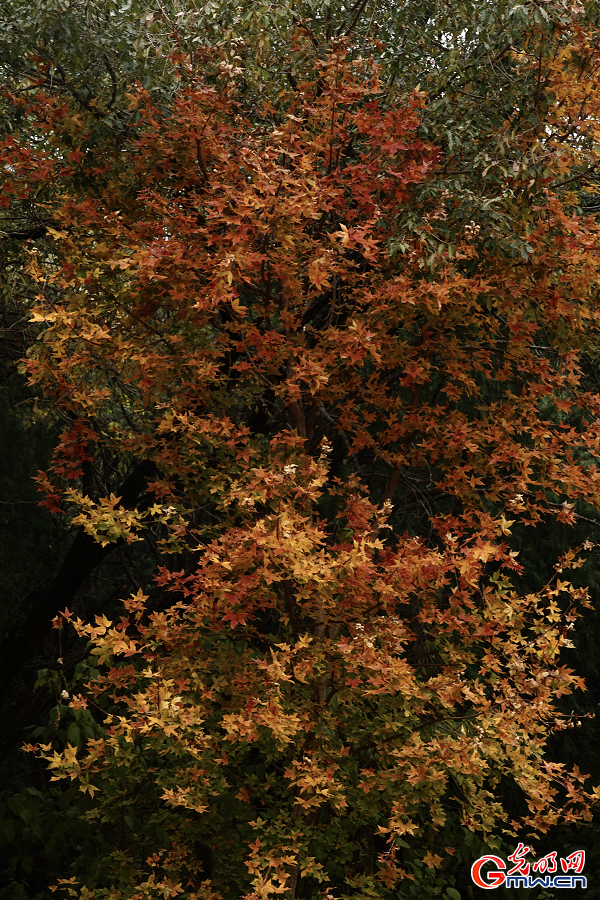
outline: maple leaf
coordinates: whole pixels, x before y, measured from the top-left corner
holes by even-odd
[[[245,625],[248,614],[243,611],[237,611],[228,610],[223,617],[223,621],[228,622],[233,630],[238,624]]]
[[[443,861],[443,858],[435,854],[428,853],[423,857],[423,863],[429,868],[434,869],[439,867]]]

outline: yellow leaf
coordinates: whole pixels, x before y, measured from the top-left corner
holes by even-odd
[[[428,852],[423,859],[424,864],[429,868],[435,869],[440,865],[443,860],[440,856]]]
[[[510,526],[517,520],[507,520],[504,515],[502,515],[499,522],[499,525],[501,533],[507,535],[511,534]]]

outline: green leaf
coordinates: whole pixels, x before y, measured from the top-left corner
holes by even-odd
[[[80,746],[81,742],[81,733],[80,729],[76,723],[71,723],[67,730],[67,739],[69,743],[73,746]]]

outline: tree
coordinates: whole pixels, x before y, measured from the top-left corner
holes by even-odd
[[[542,590],[521,594],[515,588],[521,569],[510,539],[514,522],[531,529],[546,516],[573,523],[578,499],[597,505],[597,396],[582,384],[581,347],[595,343],[597,229],[545,188],[542,172],[512,219],[514,237],[526,256],[479,246],[476,222],[431,253],[431,235],[453,217],[452,198],[435,184],[444,158],[418,135],[423,94],[389,103],[368,60],[352,58],[341,40],[326,61],[311,60],[314,73],[273,104],[246,107],[235,86],[241,74],[222,49],[174,56],[180,87],[168,105],[140,87],[129,98],[138,118],[121,151],[87,149],[91,123],[59,97],[40,92],[23,110],[41,139],[36,148],[13,136],[5,142],[5,203],[24,200],[47,185],[54,252],[31,256],[29,270],[40,292],[34,318],[44,330],[27,358],[29,377],[70,416],[51,472],[42,479],[50,507],[67,509],[99,548],[151,534],[159,557],[158,597],[133,594],[121,623],[76,624],[93,641],[99,665],[111,664],[59,713],[72,718],[71,743],[63,752],[42,748],[56,774],[76,777],[92,800],[88,815],[109,833],[122,826],[118,848],[80,879],[102,896],[155,896],[184,889],[191,896],[311,896],[326,888],[341,896],[390,897],[433,878],[466,827],[492,842],[500,822],[509,834],[587,815],[591,797],[570,773],[544,756],[547,735],[565,723],[554,701],[582,683],[558,658],[587,593],[564,580],[563,572],[580,564],[573,547]],[[100,458],[148,466],[150,482],[141,503],[105,493],[91,475]],[[100,735],[79,752],[77,725],[100,700],[113,703]],[[563,52],[552,71],[555,84],[573,82],[570,58]],[[565,171],[564,155],[548,163]]]

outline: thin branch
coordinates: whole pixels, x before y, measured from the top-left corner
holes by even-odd
[[[112,84],[112,91],[111,98],[106,108],[106,112],[108,113],[114,104],[116,100],[117,92],[117,80],[115,72],[113,68],[107,55],[103,53],[103,59],[108,72],[111,78]]]
[[[337,34],[340,36],[343,30],[345,37],[351,34],[367,4],[368,0],[357,0],[349,14],[353,15],[353,17],[345,32],[343,23],[339,28]]]

